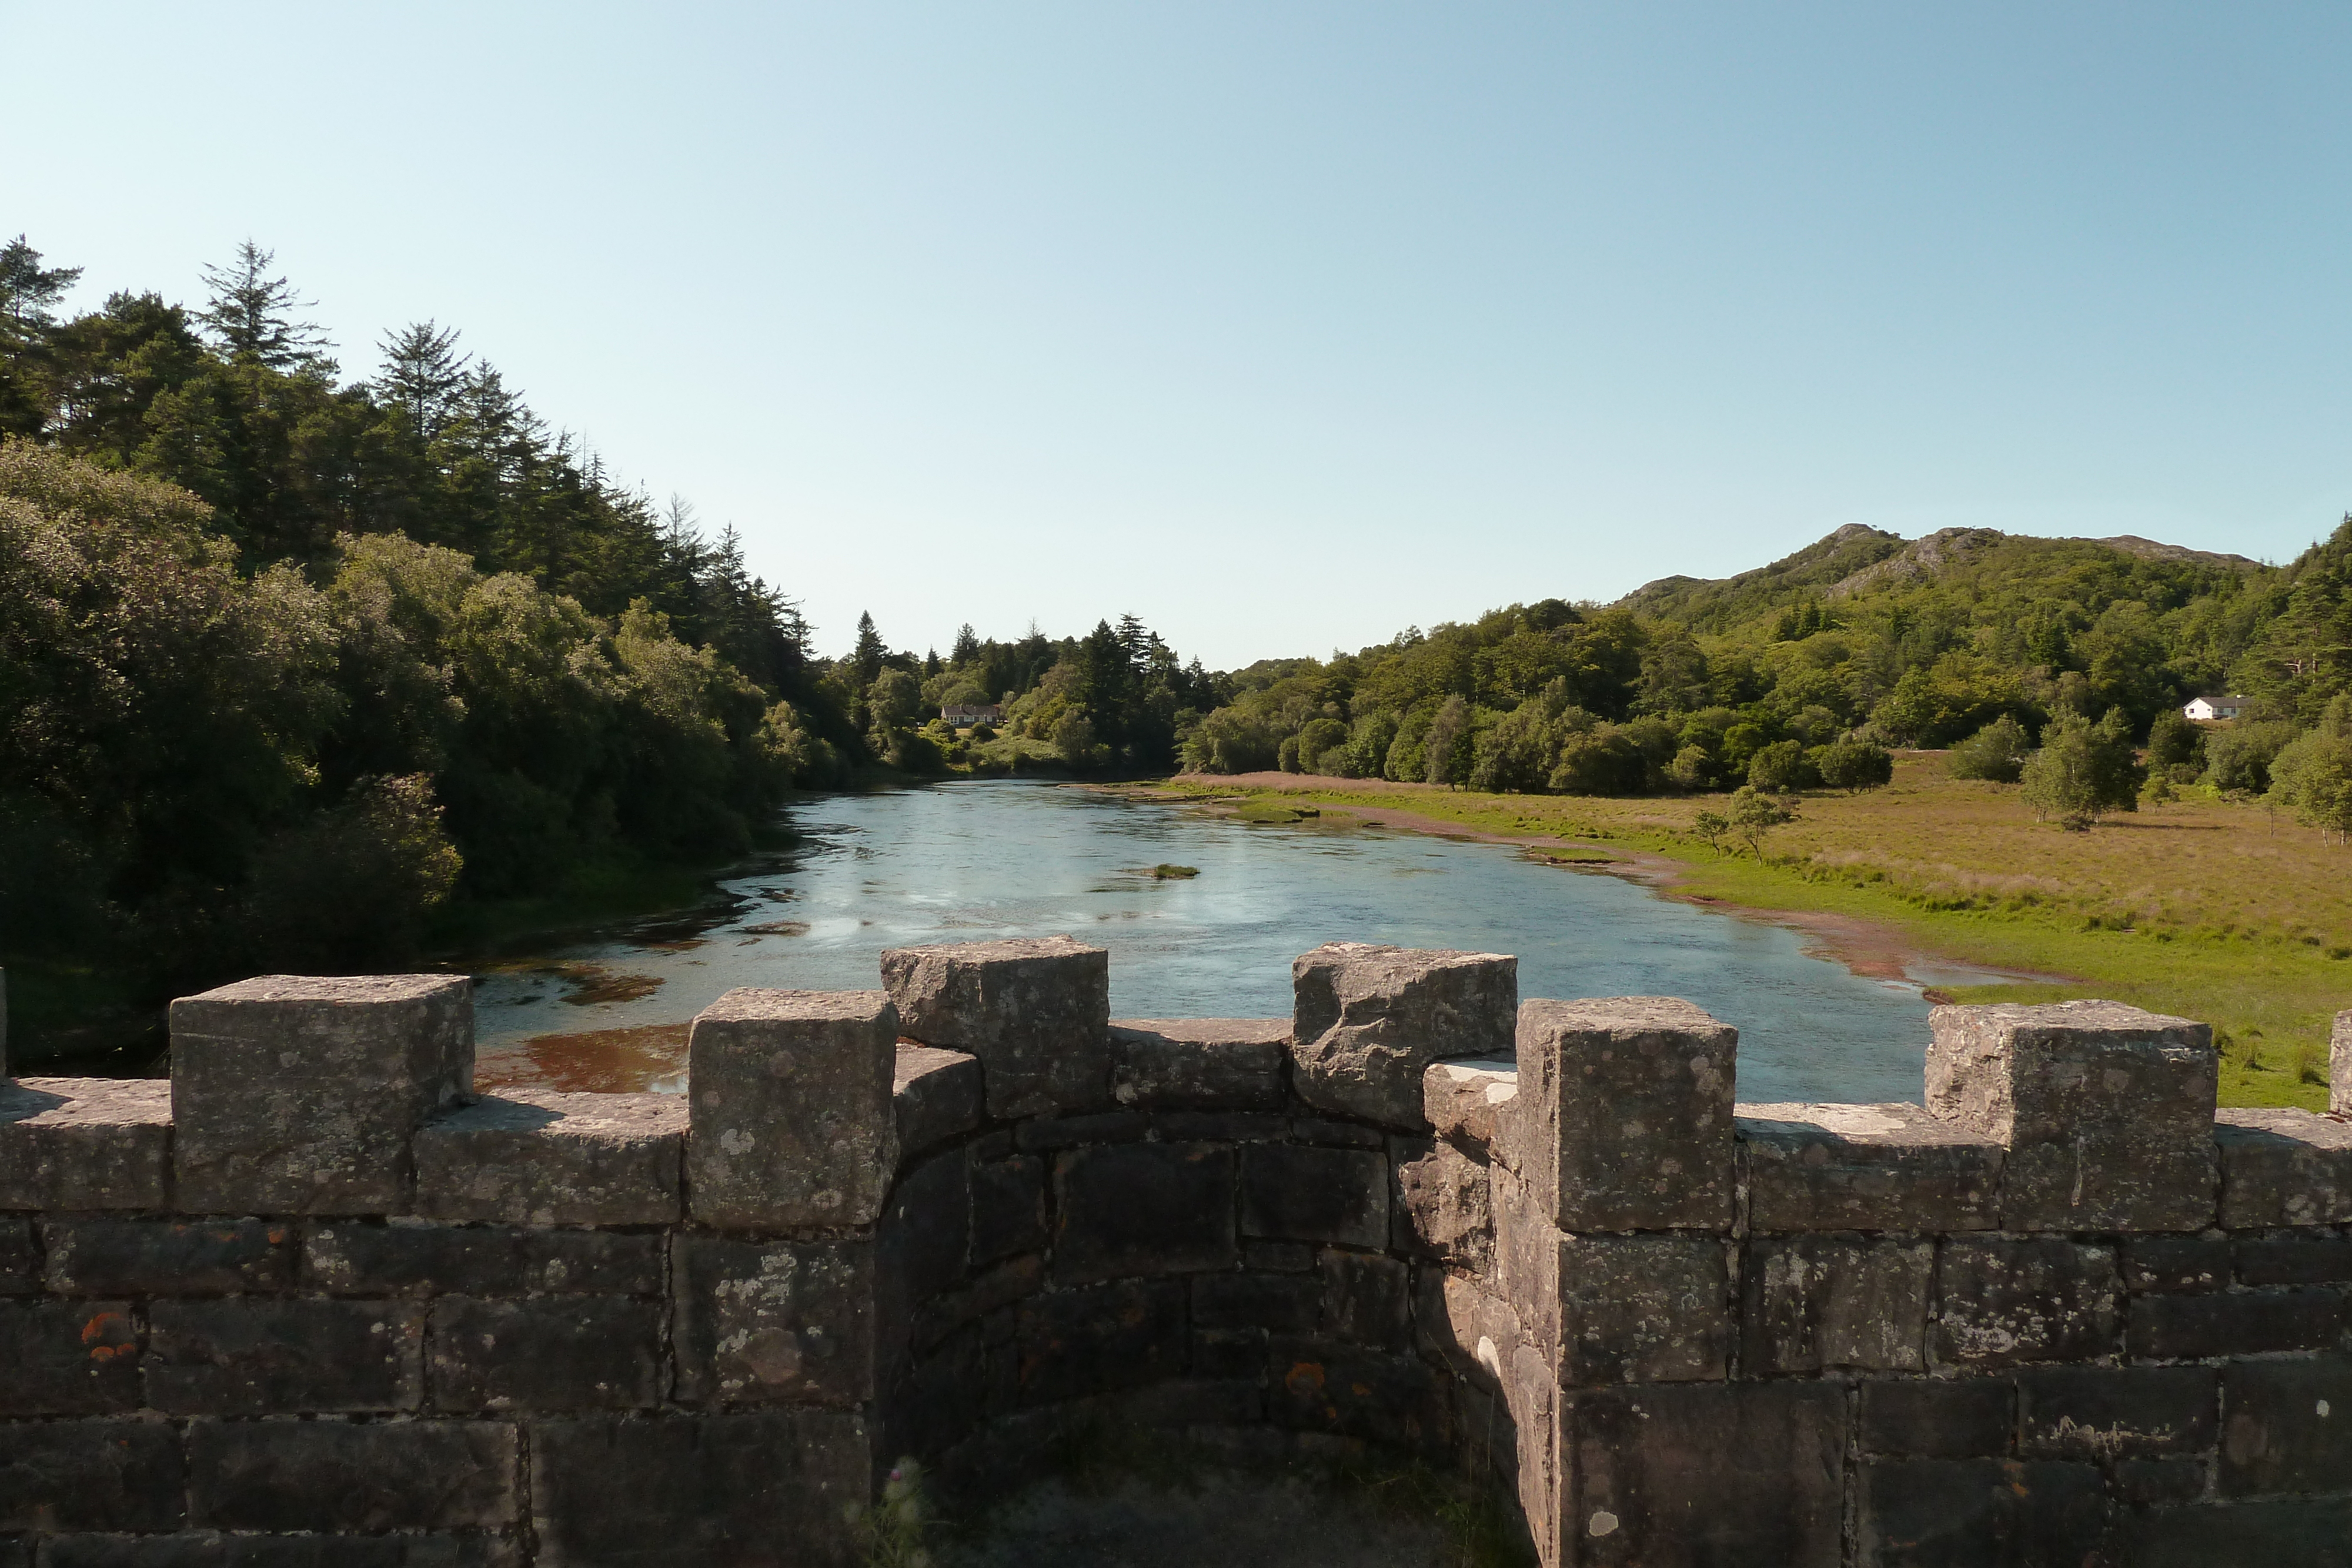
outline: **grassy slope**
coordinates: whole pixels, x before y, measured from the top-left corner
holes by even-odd
[[[2316,833],[2252,806],[2186,801],[2148,808],[2078,834],[2034,822],[2011,788],[1950,780],[1935,757],[1903,757],[1891,788],[1853,797],[1815,793],[1765,844],[1769,863],[1714,852],[1689,830],[1709,800],[1627,800],[1485,795],[1436,789],[1307,791],[1318,799],[1402,808],[1490,831],[1575,836],[1652,851],[1685,865],[1679,891],[1762,910],[1832,912],[1892,927],[1925,951],[1990,966],[2069,977],[2064,982],[1959,988],[1958,1000],[2023,1002],[2099,996],[2211,1022],[2224,1048],[2223,1103],[2325,1106],[2327,1036],[2333,1013],[2352,1005],[2352,851],[2325,844]]]

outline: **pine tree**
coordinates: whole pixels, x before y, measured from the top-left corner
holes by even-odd
[[[22,233],[0,249],[0,314],[12,336],[24,336],[54,324],[52,308],[82,275],[83,268],[43,268],[41,253],[30,247]]]
[[[278,371],[331,373],[335,364],[322,351],[329,345],[322,330],[313,324],[297,319],[295,313],[316,303],[299,298],[286,277],[267,277],[275,256],[248,239],[240,244],[234,260],[225,267],[205,267],[202,277],[211,291],[209,303],[197,318],[211,329],[231,361],[257,363]]]
[[[980,657],[982,652],[981,643],[970,623],[966,622],[960,627],[951,648],[950,664],[960,668]]]
[[[871,685],[878,674],[888,651],[879,635],[870,613],[862,612],[857,623],[856,644],[851,656],[851,664],[856,685],[861,690]]]
[[[466,368],[470,357],[456,354],[457,329],[440,329],[429,319],[387,335],[378,344],[384,357],[383,369],[374,387],[380,396],[406,412],[412,434],[421,443],[436,439],[457,413],[461,393],[467,386]]]

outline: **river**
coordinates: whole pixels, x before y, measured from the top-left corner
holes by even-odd
[[[496,966],[477,977],[481,1083],[611,1090],[683,1088],[685,1020],[731,987],[873,988],[885,947],[1066,932],[1108,949],[1114,1017],[1283,1016],[1290,1012],[1290,959],[1326,940],[1359,940],[1517,954],[1522,997],[1683,996],[1740,1030],[1738,1090],[1741,1100],[1917,1101],[1928,1004],[1917,984],[1864,977],[1807,950],[1798,932],[1673,901],[1619,876],[1551,865],[1512,847],[1324,821],[1255,825],[1198,807],[1010,779],[808,798],[785,809],[798,844],[753,873],[727,880],[706,909],[604,933],[558,950]],[[1154,878],[1161,862],[1197,868],[1192,878]]]

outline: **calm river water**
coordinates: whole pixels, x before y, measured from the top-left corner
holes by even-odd
[[[1665,900],[1622,878],[1545,864],[1511,847],[1338,824],[1251,825],[1194,808],[1027,782],[990,781],[804,800],[786,811],[803,841],[779,863],[721,885],[730,901],[694,916],[635,927],[479,976],[478,1008],[482,1082],[615,1090],[682,1088],[685,1020],[730,988],[873,988],[884,947],[1065,932],[1108,949],[1114,1017],[1283,1016],[1290,1012],[1290,959],[1328,939],[1516,953],[1523,998],[1664,994],[1687,998],[1740,1030],[1738,1092],[1743,1101],[1918,1099],[1927,1006],[1917,986],[1858,977],[1839,963],[1808,956],[1797,932]],[[1148,868],[1163,862],[1198,867],[1196,879],[1155,881]]]

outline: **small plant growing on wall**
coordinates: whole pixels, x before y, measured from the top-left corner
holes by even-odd
[[[924,1541],[931,1514],[919,1463],[906,1457],[889,1471],[878,1499],[870,1506],[852,1503],[846,1513],[865,1568],[930,1568],[933,1559]]]

